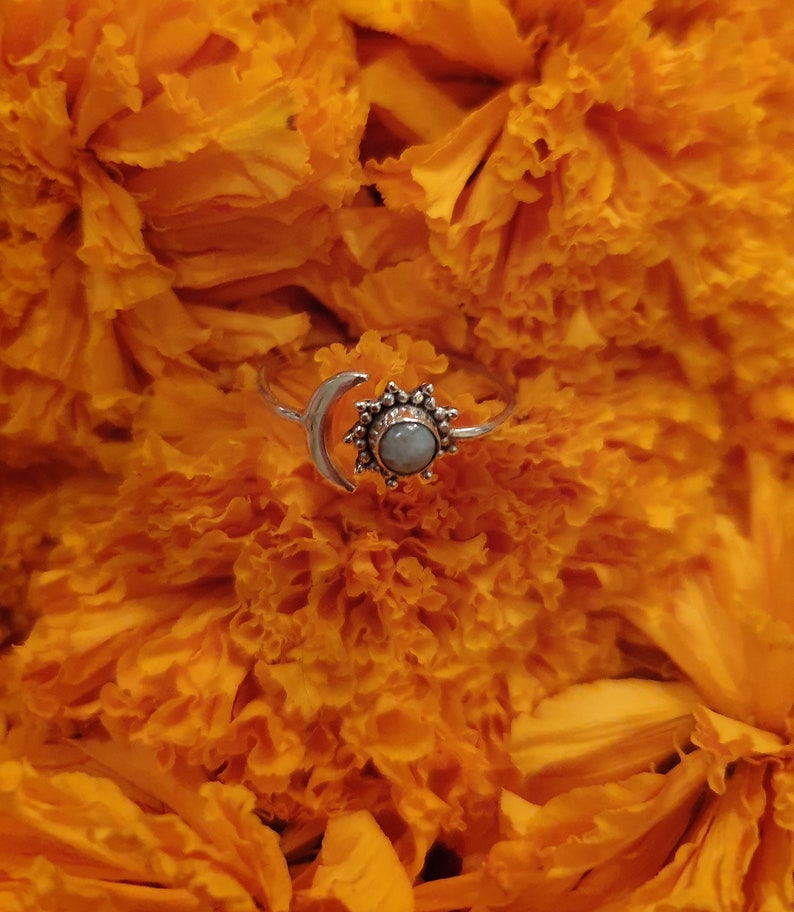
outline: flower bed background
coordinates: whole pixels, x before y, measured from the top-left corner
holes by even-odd
[[[9,0],[0,7],[0,509],[3,740],[0,746],[0,908],[341,912],[787,910],[793,906],[794,771],[790,735],[794,700],[791,458],[794,451],[794,21],[784,0],[621,0],[249,2],[245,0]],[[471,423],[488,417],[476,376],[447,366],[446,353],[462,355],[510,379],[519,400],[513,423],[440,464],[437,481],[386,492],[369,476],[353,496],[326,486],[309,464],[299,430],[272,415],[255,391],[258,363],[279,351],[279,384],[298,403],[327,375],[352,368],[409,385],[431,378]]]

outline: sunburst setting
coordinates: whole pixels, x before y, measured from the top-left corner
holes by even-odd
[[[355,474],[371,471],[378,472],[383,476],[388,487],[397,487],[399,478],[419,474],[424,481],[432,478],[432,463],[436,457],[457,452],[457,446],[450,423],[459,414],[456,408],[437,404],[432,383],[424,383],[410,391],[403,390],[393,381],[389,381],[380,397],[358,401],[355,406],[359,414],[357,421],[345,435],[343,441],[354,446],[358,452],[354,469]]]

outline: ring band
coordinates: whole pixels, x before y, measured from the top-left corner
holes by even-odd
[[[480,425],[455,427],[451,424],[458,416],[458,409],[437,403],[433,384],[426,382],[407,392],[390,380],[378,398],[359,400],[355,405],[358,417],[342,440],[356,449],[354,475],[373,470],[383,476],[389,489],[396,487],[400,478],[417,475],[426,480],[432,477],[432,463],[440,456],[457,452],[458,441],[484,437],[503,424],[512,414],[515,402],[512,391],[482,368],[477,370],[491,381],[505,405],[500,412]],[[306,433],[310,456],[316,468],[326,480],[352,493],[356,486],[342,474],[334,463],[328,450],[327,435],[331,406],[345,393],[369,379],[368,374],[359,372],[341,372],[322,382],[313,393],[302,412],[283,404],[271,390],[263,368],[258,373],[258,388],[262,397],[278,416],[300,424]]]

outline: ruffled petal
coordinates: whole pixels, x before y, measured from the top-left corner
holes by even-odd
[[[397,6],[386,4],[379,6],[368,3],[364,0],[343,0],[341,7],[346,14],[363,26],[399,35],[409,42],[431,46],[453,60],[462,61],[476,69],[502,76],[515,76],[528,66],[538,42],[538,37],[531,32],[526,37],[522,36],[518,23],[507,6],[497,0],[476,0],[466,3],[447,3],[436,0],[417,0]]]
[[[709,772],[709,784],[714,792],[723,793],[726,787],[726,769],[738,760],[743,759],[786,756],[791,754],[791,748],[781,737],[716,713],[701,705],[693,711],[697,723],[691,741],[711,755],[712,767]]]
[[[229,791],[211,786],[190,797],[198,833],[173,813],[150,813],[137,806],[110,780],[73,771],[44,775],[23,763],[8,761],[0,765],[0,839],[4,844],[0,865],[6,878],[20,884],[24,894],[36,897],[46,909],[60,896],[69,902],[93,900],[124,909],[144,906],[152,896],[155,908],[192,909],[202,901],[227,910],[254,910],[257,899],[263,908],[283,911],[289,907],[290,885],[275,834],[262,827],[253,815],[253,796],[241,789]],[[281,877],[272,870],[273,859],[280,859]]]
[[[761,820],[767,803],[762,782],[764,775],[764,766],[743,766],[729,784],[724,795],[719,800],[711,799],[703,809],[670,863],[665,866],[658,875],[619,904],[612,903],[603,907],[610,912],[620,909],[667,910],[688,910],[694,908],[712,911],[747,908],[747,894],[745,884],[761,839]]]
[[[599,908],[610,899],[627,896],[663,863],[666,856],[682,839],[704,784],[705,760],[697,755],[686,758],[666,775],[645,773],[607,785],[573,790],[520,817],[520,835],[495,844],[488,855],[485,868],[486,875],[474,906],[516,909],[522,908],[541,909],[553,904],[563,909]],[[516,828],[516,812],[513,808],[511,828]]]
[[[413,907],[411,884],[389,841],[372,816],[367,811],[360,811],[331,820],[326,830],[317,864],[311,875],[311,885],[296,892],[296,909],[323,909],[337,908],[352,912],[368,912],[374,907],[390,912],[402,912]]]
[[[0,629],[7,646],[0,661],[0,904],[16,908],[305,909],[545,912],[791,908],[792,754],[794,692],[791,545],[794,208],[794,19],[778,0],[725,4],[622,0],[408,0],[404,2],[13,0],[0,5]],[[353,496],[324,484],[307,452],[305,429],[276,416],[255,390],[261,363],[278,394],[300,411],[320,382],[343,370],[367,371],[366,396],[393,379],[409,387],[430,380],[464,425],[484,423],[502,407],[490,371],[516,392],[514,418],[440,462],[429,485],[413,478],[388,493],[369,475]],[[353,394],[335,403],[327,442],[344,472],[353,456],[340,437],[356,409]]]
[[[637,623],[690,677],[717,712],[773,731],[783,731],[794,700],[794,675],[789,658],[794,647],[794,634],[789,622],[791,598],[788,564],[782,557],[781,549],[789,533],[788,499],[771,480],[768,467],[759,461],[755,466],[753,499],[755,523],[752,540],[742,536],[733,525],[722,519],[717,523],[713,543],[707,553],[707,569],[683,580],[667,608],[649,607],[633,615]]]
[[[625,679],[573,686],[541,702],[532,714],[523,714],[516,717],[511,730],[511,756],[517,768],[530,778],[529,790],[533,797],[557,794],[575,786],[619,779],[667,760],[685,745],[694,724],[692,712],[697,702],[697,694],[685,685],[650,681]]]

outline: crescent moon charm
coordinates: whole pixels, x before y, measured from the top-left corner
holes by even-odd
[[[258,379],[259,390],[264,399],[270,404],[279,416],[301,424],[307,436],[309,452],[312,460],[319,473],[328,481],[350,492],[355,491],[355,485],[343,476],[332,460],[327,444],[327,431],[331,416],[330,408],[340,397],[359,384],[368,380],[368,374],[359,372],[343,372],[333,376],[321,383],[312,395],[304,411],[300,412],[284,405],[274,396],[267,383],[264,373],[260,371]]]
[[[343,372],[326,380],[315,390],[300,420],[306,432],[311,458],[320,474],[331,482],[351,492],[355,490],[355,486],[341,474],[333,462],[328,449],[326,436],[328,424],[330,420],[330,406],[340,397],[359,384],[369,379],[367,373],[351,372]]]

